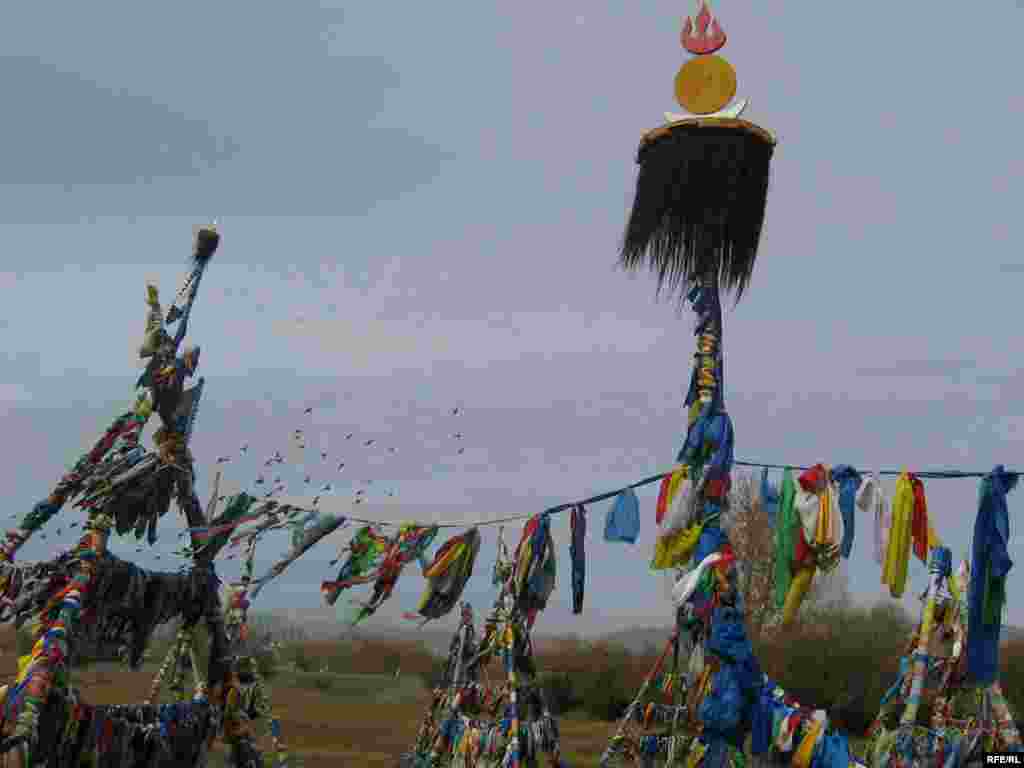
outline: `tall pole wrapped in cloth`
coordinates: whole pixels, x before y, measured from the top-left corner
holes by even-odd
[[[698,710],[690,713],[700,724],[705,768],[721,768],[738,759],[764,680],[743,629],[744,607],[736,576],[735,557],[719,519],[727,510],[733,463],[734,429],[724,404],[722,294],[733,293],[738,301],[751,279],[764,221],[775,138],[771,132],[740,117],[748,103],[745,99],[734,102],[737,80],[732,66],[717,53],[726,43],[726,34],[705,0],[698,0],[696,16],[686,18],[680,40],[692,57],[678,70],[674,93],[685,114],[665,113],[666,123],[643,134],[637,156],[639,168],[635,197],[620,251],[620,265],[631,272],[647,268],[657,276],[658,290],[690,304],[697,317],[695,362],[687,398],[687,431],[676,461],[691,483],[687,499],[689,513],[676,546],[670,546],[672,557],[660,560],[658,567],[700,566],[676,585],[686,587],[678,601],[678,624],[690,628],[692,641],[720,665]]]

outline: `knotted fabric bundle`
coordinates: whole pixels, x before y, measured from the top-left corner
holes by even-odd
[[[707,643],[707,651],[714,654],[722,664],[714,677],[711,691],[701,704],[699,715],[708,741],[710,765],[722,765],[714,756],[721,755],[726,746],[742,748],[743,738],[751,723],[764,681],[764,677],[745,631],[742,612],[734,608],[720,607],[714,610],[711,626],[711,633]]]
[[[694,595],[698,587],[711,567],[719,565],[723,566],[735,562],[735,556],[730,552],[720,552],[711,553],[703,559],[696,568],[686,574],[678,580],[672,590],[672,598],[675,608],[681,608]]]

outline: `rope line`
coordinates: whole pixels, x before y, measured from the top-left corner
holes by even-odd
[[[617,489],[592,496],[578,501],[562,503],[545,509],[540,514],[555,515],[578,506],[585,507],[592,504],[617,497],[620,493],[656,483],[671,475],[672,470],[653,475]],[[490,520],[434,523],[437,528],[464,528],[488,526],[528,520],[538,513],[527,513]],[[988,476],[990,472],[952,470],[928,470],[912,472],[920,479],[979,479]],[[812,467],[806,466],[740,461],[735,461],[734,465],[743,467],[806,471]],[[384,527],[392,527],[402,525],[403,523],[346,516],[349,521],[369,525]],[[899,477],[904,470],[857,470],[862,474],[872,473],[881,476]],[[1008,475],[1019,477],[1022,473],[1018,471],[1006,471]],[[313,511],[295,506],[302,511]]]

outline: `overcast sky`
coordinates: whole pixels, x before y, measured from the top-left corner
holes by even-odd
[[[125,2],[20,4],[7,10],[0,34],[5,154],[0,175],[0,234],[4,242],[0,339],[7,356],[2,379],[6,495],[11,513],[25,514],[133,396],[147,279],[156,279],[169,302],[185,270],[193,224],[219,216],[224,242],[203,283],[189,338],[202,344],[207,390],[194,442],[204,494],[217,456],[230,455],[225,481],[250,488],[262,457],[287,448],[293,428],[307,431],[306,467],[285,472],[292,493],[303,493],[302,474],[336,486],[325,507],[344,510],[355,487],[365,487],[381,517],[474,520],[535,511],[617,487],[671,466],[683,432],[682,402],[693,348],[690,318],[655,300],[653,280],[616,271],[617,247],[634,191],[636,141],[673,109],[673,76],[686,57],[677,40],[688,2],[644,2],[254,3],[181,1],[167,7]],[[1019,150],[1022,7],[1009,0],[992,0],[978,17],[966,6],[793,2],[775,3],[716,2],[749,117],[779,134],[764,238],[750,292],[726,318],[727,394],[741,460],[909,469],[1023,467],[1019,310],[1024,281],[1019,235],[1024,166]],[[601,542],[606,504],[591,508],[586,613],[571,616],[566,518],[556,522],[560,585],[538,628],[587,632],[668,621],[665,584],[647,568],[653,542],[653,488],[644,498],[644,530],[636,546]],[[958,558],[968,549],[976,509],[976,480],[928,482],[930,514]],[[261,594],[258,608],[315,607],[339,534]],[[883,598],[864,517],[848,572],[857,597]],[[375,622],[393,622],[416,605],[423,580],[411,569]],[[469,597],[482,608],[489,603],[495,532],[490,528]],[[79,515],[68,509],[23,556],[47,556]],[[140,561],[170,567],[179,522],[166,517],[157,550]],[[1009,621],[1024,625],[1024,567],[1011,573]],[[285,536],[260,545],[257,571],[263,571],[286,546]],[[912,590],[924,589],[924,568],[911,565]],[[116,547],[134,558],[133,540]]]

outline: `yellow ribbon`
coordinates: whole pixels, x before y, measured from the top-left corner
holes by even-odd
[[[908,474],[905,470],[898,479],[892,506],[892,520],[882,574],[882,583],[888,587],[892,597],[897,598],[902,597],[906,584],[908,566],[911,548],[911,528],[914,502],[912,485]]]
[[[655,550],[651,565],[652,570],[663,570],[677,566],[689,560],[698,542],[703,529],[703,524],[698,524],[672,534],[658,537],[655,544]]]
[[[798,612],[812,584],[816,570],[816,566],[810,565],[802,568],[794,574],[787,592],[783,608],[783,624],[788,626],[795,620]]]
[[[819,502],[819,512],[815,537],[815,544],[822,545],[828,543],[834,543],[834,535],[831,504],[830,478],[831,472],[826,467],[824,489],[818,492]]]

